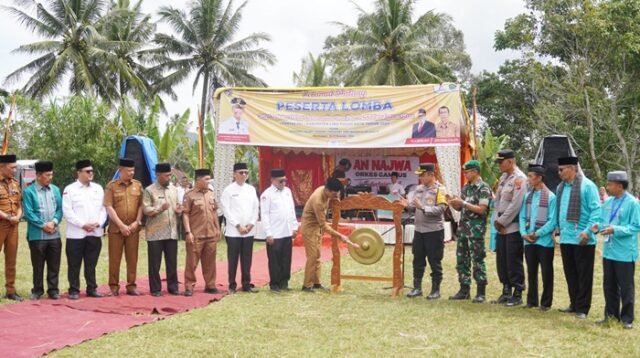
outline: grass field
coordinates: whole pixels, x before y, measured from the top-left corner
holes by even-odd
[[[601,318],[603,309],[601,256],[597,250],[592,311],[586,321],[579,321],[571,315],[561,314],[555,309],[568,305],[568,300],[559,251],[555,259],[555,278],[554,309],[547,312],[482,304],[449,301],[445,298],[454,293],[458,287],[455,270],[455,244],[447,244],[445,249],[443,293],[444,299],[432,302],[424,299],[390,298],[390,291],[384,289],[385,283],[354,281],[343,281],[344,292],[334,295],[326,293],[307,294],[296,290],[289,293],[274,294],[264,290],[257,294],[236,294],[201,309],[170,317],[161,321],[113,334],[53,353],[53,357],[108,356],[164,357],[185,355],[200,357],[368,357],[447,356],[501,357],[512,356],[597,356],[640,357],[640,327],[627,332],[618,325],[599,327],[594,322]],[[348,256],[343,259],[343,274],[390,275],[392,247],[388,246],[383,259],[375,265],[363,266],[352,261]],[[31,274],[27,247],[22,240],[19,252],[18,291],[26,296],[30,287]],[[487,260],[490,283],[488,289],[489,299],[497,297],[501,288],[495,273],[495,255],[489,254]],[[106,283],[107,259],[105,247],[98,266],[99,282]],[[141,243],[138,273],[146,275],[146,246]],[[407,246],[406,284],[411,282],[411,248]],[[297,272],[292,279],[292,287],[300,288],[303,275]],[[323,281],[328,284],[331,263],[323,266]],[[66,264],[62,268],[61,289],[66,289]],[[219,259],[224,260],[225,248],[219,245]],[[181,244],[179,257],[181,267],[185,259]]]

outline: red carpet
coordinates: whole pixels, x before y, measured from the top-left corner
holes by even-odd
[[[124,285],[121,289],[121,295],[116,297],[97,298],[88,298],[83,295],[76,302],[65,298],[56,301],[47,299],[0,306],[0,341],[2,345],[1,357],[29,357],[40,356],[54,350],[73,345],[112,332],[123,331],[134,326],[144,324],[166,316],[205,306],[211,302],[219,300],[226,294],[227,284],[227,261],[217,263],[217,280],[219,288],[225,290],[224,294],[211,295],[203,292],[204,287],[201,272],[198,272],[198,282],[193,297],[172,296],[163,291],[163,297],[154,297],[149,294],[148,280],[144,276],[137,280],[138,288],[142,295],[137,297],[123,295]],[[252,282],[259,288],[269,283],[266,249],[254,252],[252,267]],[[292,272],[298,271],[304,268],[305,260],[304,248],[295,247],[293,251],[292,264]],[[328,261],[331,257],[331,248],[323,248],[322,261]],[[108,292],[108,286],[99,287],[99,292]],[[179,273],[179,280],[183,282],[183,274]],[[61,279],[61,288],[66,284]],[[163,281],[163,290],[167,289]],[[185,290],[181,283],[180,290]],[[238,271],[238,282],[241,275]]]

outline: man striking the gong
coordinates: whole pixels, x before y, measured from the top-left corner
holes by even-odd
[[[317,188],[310,197],[304,207],[301,219],[301,233],[304,244],[307,261],[306,260],[304,281],[302,291],[312,293],[316,289],[327,290],[320,282],[320,270],[321,266],[320,255],[321,244],[323,232],[327,232],[332,235],[337,237],[356,248],[361,248],[358,244],[351,242],[347,236],[333,229],[330,223],[327,222],[326,215],[329,205],[334,200],[339,200],[339,194],[343,188],[342,183],[337,179],[332,177],[327,180],[325,185]]]

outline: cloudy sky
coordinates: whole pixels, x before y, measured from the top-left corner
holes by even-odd
[[[271,35],[272,41],[263,45],[271,50],[277,58],[277,63],[269,68],[256,70],[256,74],[273,87],[292,87],[292,73],[299,69],[301,60],[309,52],[317,55],[321,50],[326,36],[338,34],[340,30],[332,22],[341,22],[354,26],[358,12],[353,4],[346,0],[250,0],[245,8],[239,36],[255,32],[264,32]],[[495,71],[507,59],[515,57],[514,53],[493,51],[494,33],[503,27],[505,20],[525,11],[522,0],[418,0],[414,14],[418,15],[430,10],[451,15],[455,26],[464,33],[467,50],[473,61],[472,73],[478,73],[484,70]],[[0,86],[10,90],[22,84],[1,84],[8,74],[28,61],[31,57],[13,54],[10,51],[23,44],[38,40],[32,34],[17,24],[13,18],[4,11],[0,11]],[[194,114],[200,98],[198,93],[192,94],[192,78],[181,85],[177,90],[179,97],[177,102],[167,104],[170,115],[191,108]],[[146,12],[155,13],[160,6],[166,5],[184,8],[189,0],[144,0],[143,7]],[[373,0],[356,0],[357,4],[367,10],[372,8]],[[1,5],[13,5],[13,0],[0,0]],[[160,25],[160,32],[170,32],[168,27]]]

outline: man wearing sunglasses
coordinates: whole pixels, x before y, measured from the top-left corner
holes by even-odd
[[[249,124],[243,117],[246,103],[243,99],[236,97],[231,100],[232,116],[222,122],[219,127],[218,132],[220,134],[249,135]]]
[[[229,283],[229,292],[234,293],[237,287],[236,280],[236,273],[239,259],[241,266],[241,275],[242,291],[254,293],[258,291],[251,283],[250,269],[251,269],[254,235],[259,212],[259,205],[257,193],[254,187],[246,182],[249,173],[247,163],[235,163],[233,169],[234,182],[225,188],[221,196],[221,203],[226,223],[224,232],[227,243]]]
[[[86,293],[88,297],[103,297],[104,295],[98,292],[95,272],[102,246],[101,238],[104,232],[103,227],[107,217],[106,209],[103,205],[104,195],[103,187],[93,182],[94,171],[90,160],[79,160],[76,164],[77,181],[64,188],[63,195],[63,214],[66,221],[66,253],[68,264],[69,298],[74,300],[79,298],[80,286],[80,269],[84,260],[84,275],[86,282]]]
[[[286,186],[287,182],[284,169],[273,169],[271,172],[271,179],[272,185],[263,192],[260,202],[261,216],[261,221],[267,244],[268,265],[270,278],[270,288],[272,292],[289,291],[288,283],[291,271],[292,239],[298,228],[293,197],[290,189]]]

